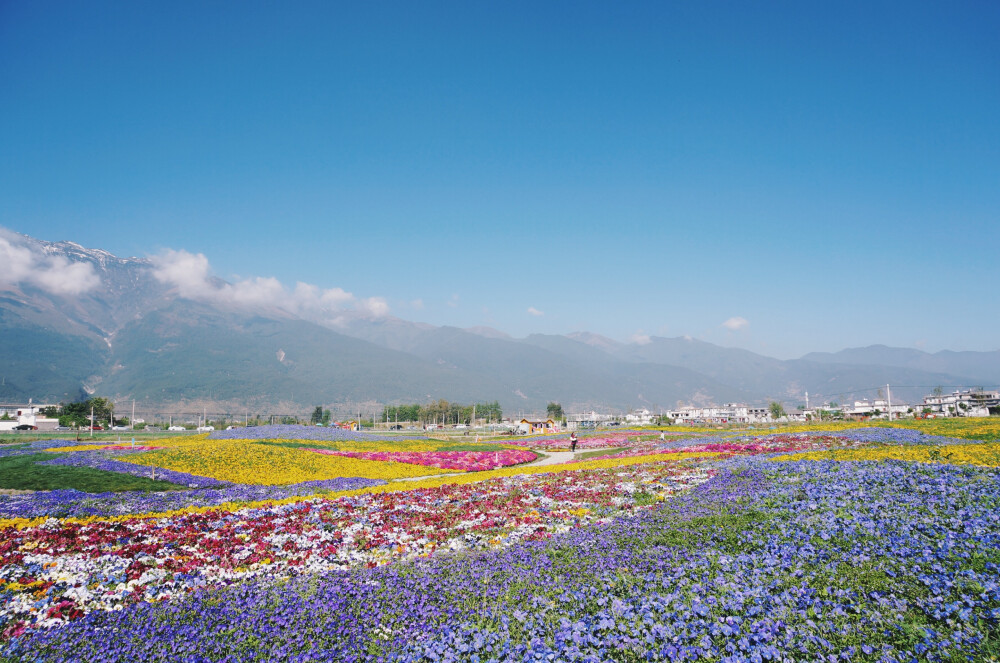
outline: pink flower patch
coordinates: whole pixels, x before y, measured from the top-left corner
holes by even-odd
[[[334,455],[367,460],[397,462],[465,471],[481,471],[516,465],[534,460],[538,457],[534,452],[516,449],[491,452],[467,451],[405,452],[360,452],[340,451],[325,449],[311,448],[307,450],[326,455]]]
[[[137,445],[134,446],[130,445],[109,445],[100,447],[103,450],[127,450],[144,451],[155,450],[165,448],[159,446]]]

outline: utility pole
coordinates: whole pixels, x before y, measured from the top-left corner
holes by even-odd
[[[891,401],[891,397],[889,384],[887,384],[887,388],[886,392],[887,396],[887,402],[888,420],[890,421],[892,420]]]
[[[135,412],[135,399],[133,399],[132,402],[132,414],[130,422],[130,427],[134,432]]]

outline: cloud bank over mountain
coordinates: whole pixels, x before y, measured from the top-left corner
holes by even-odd
[[[384,297],[359,298],[339,287],[323,289],[313,284],[298,282],[290,289],[274,277],[252,277],[229,283],[213,276],[208,259],[204,254],[168,249],[151,258],[153,276],[159,282],[175,290],[178,296],[199,301],[245,307],[274,307],[292,314],[315,319],[320,318],[336,325],[340,313],[351,309],[377,318],[388,315],[390,309]]]
[[[67,257],[60,255],[52,255],[41,252],[25,241],[24,237],[0,228],[0,284],[12,285],[23,284],[30,284],[50,293],[60,295],[77,295],[96,288],[100,283],[99,277],[90,264],[70,261]]]

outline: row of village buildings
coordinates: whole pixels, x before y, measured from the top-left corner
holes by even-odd
[[[1000,391],[980,390],[959,390],[949,393],[924,396],[922,403],[915,405],[883,398],[855,400],[849,405],[807,407],[788,412],[777,421],[806,421],[824,418],[865,419],[877,418],[934,417],[965,416],[971,417],[990,416],[990,408],[1000,408]],[[729,423],[766,423],[775,421],[770,408],[729,402],[720,406],[683,407],[655,414],[645,409],[637,410],[624,416],[606,415],[593,412],[567,416],[567,427],[571,429],[604,426],[619,422],[625,425],[646,425],[666,420],[675,424]]]
[[[925,396],[922,403],[915,405],[882,399],[853,401],[853,405],[808,407],[788,412],[777,421],[805,421],[824,418],[844,418],[848,419],[967,416],[990,416],[990,408],[1000,408],[1000,391],[978,390],[959,390],[946,394],[936,394]],[[769,407],[730,403],[719,406],[683,407],[655,414],[647,409],[634,410],[624,415],[604,414],[593,412],[566,415],[566,427],[571,430],[613,426],[639,426],[670,422],[676,424],[739,423],[755,424],[775,421]],[[59,420],[42,416],[41,411],[52,405],[27,403],[29,404],[0,404],[0,432],[27,425],[37,430],[55,430]],[[523,433],[539,432],[558,427],[560,422],[550,420],[534,420],[525,418],[509,424]]]

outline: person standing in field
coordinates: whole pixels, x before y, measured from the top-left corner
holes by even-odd
[[[575,433],[576,432],[572,432],[570,436],[571,451],[575,454],[578,439]]]

